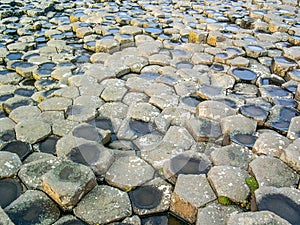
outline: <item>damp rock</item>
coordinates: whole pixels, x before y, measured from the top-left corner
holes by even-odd
[[[114,158],[113,154],[110,149],[107,148],[97,143],[93,142],[88,142],[81,144],[77,143],[77,145],[71,149],[69,153],[65,156],[74,162],[90,167],[94,172],[97,176],[104,175],[107,171],[113,162]]]
[[[258,210],[263,211],[267,210],[277,215],[291,224],[297,224],[300,219],[300,215],[299,211],[300,201],[299,202],[300,191],[294,188],[289,188],[285,187],[281,188],[271,187],[261,187],[255,191],[255,199],[257,204]]]
[[[21,141],[26,142],[33,144],[46,138],[46,137],[50,135],[51,131],[51,126],[40,119],[29,119],[31,120],[26,120],[22,121],[15,126],[16,138]]]
[[[29,163],[23,164],[18,173],[18,175],[21,180],[26,186],[29,189],[35,189],[42,190],[42,176],[50,170],[57,166],[60,163],[60,159],[56,158],[45,158],[43,159],[37,160]]]
[[[215,121],[200,117],[192,117],[191,119],[186,122],[187,130],[189,131],[196,141],[200,142],[201,141],[206,141],[215,140],[219,138],[222,135],[220,123],[219,123]]]
[[[233,145],[226,146],[213,150],[210,155],[210,158],[213,164],[217,166],[226,166],[226,165],[230,166],[239,167],[242,169],[247,170],[250,162],[253,157],[252,150],[251,152],[248,148],[233,144]]]
[[[93,188],[96,184],[96,179],[91,169],[83,165],[71,162],[72,161],[64,161],[52,169],[42,176],[42,181],[43,191],[46,193],[65,210],[70,210],[79,202],[81,198]]]
[[[165,162],[163,168],[164,177],[170,181],[171,183],[175,184],[178,176],[181,174],[192,174],[196,175],[203,174],[207,174],[211,167],[211,163],[209,159],[205,154],[192,151],[187,151],[185,152],[174,156]]]
[[[132,202],[133,212],[138,215],[147,215],[147,214],[163,212],[168,210],[170,206],[170,200],[172,192],[172,185],[163,180],[159,178],[156,178],[140,186],[133,190],[128,193],[131,201]]]
[[[97,142],[101,142],[102,136],[99,132],[95,126],[86,123],[82,123],[75,127],[74,127],[72,131],[71,130],[72,135],[79,138],[83,138],[88,140]]]
[[[22,163],[18,155],[17,154],[5,151],[0,151],[0,179],[12,177],[16,175],[18,171],[22,164]]]
[[[283,148],[283,152],[281,155],[280,159],[286,163],[292,168],[296,171],[299,172],[300,170],[300,150],[299,152],[300,146],[300,140],[299,138],[295,140],[294,141],[294,142],[289,145],[284,149]]]
[[[153,121],[155,117],[159,115],[160,112],[159,109],[152,105],[148,103],[144,103],[140,102],[140,103],[130,105],[129,109],[128,110],[128,117],[129,117],[136,120],[140,120],[146,122]]]
[[[299,117],[295,117],[291,119],[291,123],[290,123],[288,131],[287,136],[289,139],[294,140],[300,138],[300,117],[298,116]]]
[[[53,223],[59,219],[60,213],[59,209],[53,201],[44,193],[40,191],[34,190],[28,190],[14,201],[7,207],[4,210],[6,213],[15,224],[42,224],[49,225]]]
[[[241,168],[230,166],[215,166],[209,171],[208,175],[208,179],[218,197],[226,197],[230,199],[231,201],[240,203],[245,202],[247,198],[250,193],[250,191],[247,185],[246,184],[246,178],[250,177],[250,176],[247,172],[247,171],[241,169]]]
[[[284,150],[290,143],[289,139],[275,132],[266,132],[261,134],[260,134],[253,147],[253,151],[257,154],[260,155],[262,154],[277,157],[279,158]]]
[[[10,225],[14,225],[14,224],[2,208],[0,206],[0,222],[1,224]]]
[[[259,88],[260,95],[264,98],[268,99],[279,98],[290,98],[292,97],[291,93],[284,89],[278,86],[274,85],[264,85]]]
[[[229,225],[238,224],[236,223],[242,224],[257,225],[268,224],[285,225],[289,225],[290,223],[286,220],[285,220],[273,213],[268,211],[261,211],[257,212],[246,212],[242,213],[234,214],[229,217],[227,225],[228,224]]]
[[[191,223],[195,223],[197,214],[199,208],[216,199],[215,194],[210,185],[205,175],[186,175],[181,174],[178,177],[173,194],[172,193],[170,210]],[[203,193],[200,195],[199,193]]]
[[[300,116],[300,112],[297,110],[296,109],[284,106],[282,106],[276,105],[272,107],[270,111],[270,114],[265,124],[268,127],[270,127],[280,132],[285,134],[287,132],[290,125],[291,119],[297,116]]]
[[[7,179],[1,179],[0,182],[0,193],[1,195],[0,206],[3,208],[7,207],[10,203],[17,199],[23,192],[23,186],[21,182],[17,179],[13,179],[9,178]]]
[[[22,106],[15,109],[9,114],[9,118],[11,118],[14,122],[18,123],[25,120],[32,119],[39,117],[41,114],[41,113],[40,109],[36,106]]]
[[[235,78],[238,81],[250,82],[254,83],[258,75],[253,71],[245,68],[241,68],[240,67],[233,69],[231,72],[231,73]]]
[[[257,181],[259,185],[259,187],[265,186],[284,187],[291,187],[296,186],[299,180],[299,175],[279,159],[269,156],[259,156],[259,157],[253,160],[249,165],[249,170],[251,174],[253,174]]]
[[[73,210],[76,217],[80,219],[89,224],[97,224],[95,223],[106,224],[118,220],[122,219],[131,215],[131,206],[129,198],[127,193],[119,190],[119,189],[105,185],[99,185],[90,191],[79,203]]]
[[[274,57],[272,61],[271,67],[271,71],[274,73],[283,77],[285,76],[287,72],[291,70],[296,68],[298,66],[297,62],[292,59],[282,56],[277,56],[279,57]]]
[[[19,141],[12,141],[10,142],[5,144],[1,149],[1,151],[11,152],[12,153],[16,153],[19,157],[22,161],[23,160],[30,154],[32,150],[30,144],[25,142]]]
[[[230,216],[243,211],[242,210],[242,209],[236,206],[232,205],[225,206],[215,202],[214,202],[210,204],[207,204],[204,208],[199,208],[198,211],[196,225],[212,225],[210,224],[219,225],[226,225],[227,220]]]
[[[139,186],[148,181],[152,179],[154,175],[154,169],[150,165],[140,158],[135,156],[128,156],[126,157],[121,157],[115,160],[109,169],[106,174],[105,179],[110,185],[120,188],[120,189],[128,191],[135,187]]]
[[[251,134],[255,132],[256,131],[257,123],[257,122],[242,115],[232,115],[234,116],[229,116],[222,119],[221,120],[221,126],[222,132],[225,136],[225,143],[227,138],[226,136],[238,133],[242,133],[247,134],[245,133]]]
[[[7,118],[1,118],[0,121],[0,144],[6,143],[15,139],[15,135],[14,128],[15,124],[11,119]]]
[[[204,117],[208,119],[215,120],[219,122],[220,122],[221,119],[225,117],[235,115],[236,113],[236,111],[224,103],[223,103],[219,101],[207,100],[208,101],[204,101],[198,104],[196,108],[196,115],[199,117]]]
[[[259,106],[252,104],[247,104],[240,107],[240,112],[245,116],[255,120],[259,124],[257,125],[262,126],[267,118],[268,114],[268,112]]]
[[[60,218],[60,219],[56,221],[53,225],[87,225],[87,223],[86,223],[81,220],[80,220],[74,216],[70,215],[67,215]]]

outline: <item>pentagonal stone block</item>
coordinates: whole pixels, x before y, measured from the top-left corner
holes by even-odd
[[[202,174],[207,174],[211,167],[211,163],[209,159],[205,154],[197,152],[191,151],[187,151],[185,152],[177,155],[168,160],[164,163],[163,171],[165,178],[167,178],[171,183],[175,184],[176,182],[177,177],[181,174],[193,174],[197,175]]]
[[[49,225],[55,222],[59,218],[60,214],[59,208],[56,205],[46,194],[40,191],[32,190],[28,190],[17,199],[4,209],[6,213],[15,224],[28,224],[28,223],[36,225],[41,224],[45,225]]]
[[[260,156],[252,161],[249,165],[249,170],[255,177],[260,187],[264,186],[285,187],[289,187],[296,186],[299,180],[299,175],[294,171],[290,168],[283,162],[279,159],[273,157],[267,156]]]
[[[171,211],[190,222],[191,223],[195,223],[196,219],[198,208],[216,199],[215,194],[208,182],[205,175],[183,175],[179,175],[176,183],[174,192],[171,199]]]
[[[26,142],[33,144],[41,140],[42,140],[51,134],[51,128],[50,124],[46,123],[43,121],[39,119],[33,119],[29,120],[26,120],[19,123],[15,126],[16,136],[18,140]]]
[[[250,177],[248,173],[244,170],[241,169],[237,167],[227,166],[215,166],[210,170],[208,174],[208,178],[211,184],[218,196],[219,197],[226,197],[235,202],[245,202],[247,198],[250,193],[250,191],[247,185],[246,184],[246,178]]]
[[[134,213],[138,215],[145,215],[147,214],[163,212],[168,210],[170,205],[170,199],[172,191],[172,185],[163,180],[159,178],[156,178],[129,192],[129,196],[131,200]]]
[[[60,161],[57,157],[54,158],[50,157],[52,158],[47,158],[34,161],[23,165],[20,169],[18,175],[19,177],[29,190],[30,189],[37,189],[42,190],[42,176],[50,170],[59,165]]]
[[[139,186],[148,181],[152,179],[154,175],[154,169],[147,163],[143,160],[138,157],[134,156],[127,156],[125,157],[121,157],[115,160],[115,161],[109,169],[106,174],[105,178],[108,183],[123,190],[129,190],[135,187]]]
[[[80,200],[80,199],[96,185],[96,179],[91,169],[83,165],[71,162],[72,161],[63,161],[53,169],[43,175],[42,180],[43,191],[46,193],[55,201],[65,210],[71,210]]]
[[[84,197],[79,203],[74,210],[74,215],[89,224],[106,224],[126,217],[131,215],[131,206],[129,198],[127,193],[119,190],[119,189],[104,185],[99,185],[101,186],[97,186]]]
[[[236,114],[236,110],[233,109],[224,103],[218,101],[214,101],[208,100],[209,101],[204,101],[197,105],[196,112],[198,117],[204,117],[213,120],[219,121],[223,118],[227,116],[231,116]]]
[[[284,149],[291,143],[289,139],[275,132],[266,132],[261,134],[260,134],[253,147],[254,152],[258,154],[263,154],[278,157],[282,154],[283,150]]]

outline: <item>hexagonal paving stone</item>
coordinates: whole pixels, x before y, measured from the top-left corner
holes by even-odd
[[[71,210],[80,200],[83,196],[87,193],[97,184],[95,176],[92,171],[92,170],[85,166],[80,164],[74,163],[70,161],[64,161],[43,175],[42,180],[43,191],[46,193],[65,210]]]
[[[197,105],[196,111],[196,115],[199,117],[204,117],[208,119],[215,120],[219,121],[220,122],[222,118],[229,116],[235,115],[236,114],[236,110],[233,109],[224,103],[218,101],[214,101],[208,100],[209,101],[204,101]]]
[[[182,153],[176,155],[165,162],[163,168],[163,172],[166,179],[168,179],[171,183],[175,184],[178,176],[181,174],[197,174],[195,175],[203,174],[207,174],[211,167],[211,163],[209,159],[205,154],[197,152],[195,152],[191,150],[192,151],[186,151]]]
[[[19,177],[29,190],[30,189],[37,189],[42,190],[42,176],[50,170],[58,166],[61,160],[60,159],[55,157],[50,157],[52,158],[45,158],[27,163],[23,165],[22,166],[19,171],[18,174]]]
[[[47,99],[41,102],[38,106],[41,110],[46,111],[66,111],[69,106],[72,105],[72,100],[68,98],[60,97],[54,97]]]
[[[89,224],[107,224],[114,221],[119,220],[126,217],[131,215],[131,206],[129,198],[127,193],[119,190],[119,189],[104,185],[99,185],[101,186],[97,186],[85,196],[73,210],[76,217],[77,217]]]
[[[148,164],[144,161],[138,157],[134,156],[128,156],[126,157],[121,157],[115,160],[115,161],[109,169],[106,174],[105,178],[107,182],[111,185],[127,191],[135,187],[139,186],[152,179],[154,175],[154,169]]]
[[[160,113],[159,109],[152,105],[148,103],[144,103],[140,102],[140,103],[130,105],[128,112],[128,117],[146,122],[153,121],[155,117],[159,115]]]
[[[190,134],[184,127],[176,126],[171,126],[166,133],[163,139],[163,141],[168,142],[173,145],[176,146],[180,147],[178,148],[189,149],[194,143],[195,145],[195,141],[194,139]]]
[[[15,126],[16,138],[21,141],[27,142],[33,144],[39,141],[44,139],[51,134],[51,126],[47,123],[44,122],[40,119],[29,119],[31,120],[26,120],[22,121]]]
[[[260,187],[264,186],[285,187],[289,187],[296,186],[299,181],[299,175],[279,159],[269,156],[261,156],[253,160],[249,165],[249,170],[255,177]]]
[[[181,174],[178,177],[173,194],[172,194],[170,210],[181,217],[192,223],[196,222],[197,211],[198,213],[198,208],[216,199],[215,193],[213,191],[207,180],[205,175],[186,175]]]
[[[18,123],[24,120],[33,119],[39,117],[41,114],[41,112],[37,106],[22,106],[15,109],[9,114],[9,118]]]
[[[22,164],[22,163],[18,155],[14,153],[4,151],[0,151],[0,179],[11,177],[15,176],[17,173]]]
[[[56,205],[46,194],[40,191],[32,190],[28,190],[18,198],[7,207],[4,209],[6,213],[15,224],[26,224],[39,225],[37,224],[49,225],[55,222],[59,218],[60,214],[59,208]]]
[[[186,125],[188,130],[194,138],[195,140],[199,142],[204,141],[213,141],[217,139],[222,136],[220,123],[219,123],[215,121],[200,117],[192,117],[191,119],[187,120]]]
[[[300,190],[293,188],[289,188],[285,187],[281,188],[269,187],[261,187],[255,191],[255,199],[257,204],[258,210],[262,211],[266,210],[274,213],[282,218],[286,220],[291,224],[297,224],[300,220],[300,214],[299,210],[300,204]]]
[[[226,166],[224,165],[239,167],[245,170],[247,170],[250,162],[253,156],[252,151],[248,149],[248,148],[233,144],[234,145],[225,146],[221,148],[219,148],[211,152],[210,157],[211,160],[214,165],[219,166]]]
[[[229,166],[215,166],[209,171],[208,175],[208,179],[210,182],[218,197],[226,197],[230,199],[231,201],[236,202],[245,202],[247,198],[250,193],[249,187],[246,184],[246,178],[250,177],[250,176],[246,171],[241,169],[237,167]]]
[[[202,208],[199,208],[198,211],[196,225],[213,225],[211,224],[218,225],[226,225],[227,220],[229,216],[243,211],[242,208],[233,205],[225,206],[215,202],[214,202]]]
[[[160,178],[156,178],[129,192],[129,196],[131,200],[134,213],[138,215],[147,215],[147,214],[163,212],[168,210],[170,205],[170,199],[173,187],[168,183]]]
[[[269,224],[280,225],[290,225],[290,223],[271,212],[266,211],[262,211],[260,212],[247,212],[236,214],[231,215],[229,219],[227,224],[230,225],[240,224],[259,225]]]
[[[97,117],[98,113],[96,110],[97,109],[93,106],[87,105],[72,105],[67,108],[66,113],[67,119],[70,120],[78,122],[86,122],[91,120]]]
[[[102,145],[95,142],[85,142],[87,143],[79,144],[70,149],[66,156],[69,159],[77,163],[83,164],[84,165],[90,167],[97,176],[105,175],[105,174],[113,162],[114,160],[114,156],[110,149],[107,148]]]
[[[278,157],[282,154],[283,150],[291,143],[289,139],[275,132],[266,132],[261,134],[260,134],[258,138],[253,146],[253,150],[256,154],[261,155],[261,154],[273,156]]]

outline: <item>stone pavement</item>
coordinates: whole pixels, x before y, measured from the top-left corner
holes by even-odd
[[[244,0],[240,1],[218,0],[181,1],[177,0],[128,0],[124,1],[86,0],[67,1],[1,0],[0,9],[0,224],[41,224],[45,225],[88,224],[122,224],[145,225],[166,224],[227,225],[300,224],[300,103],[300,3],[296,0]]]

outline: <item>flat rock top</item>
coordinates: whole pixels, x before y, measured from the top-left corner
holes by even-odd
[[[0,196],[24,201],[28,191],[37,190],[47,194],[47,200],[54,202],[53,215],[57,215],[55,207],[59,207],[65,212],[52,220],[51,215],[39,211],[49,223],[68,224],[116,224],[120,223],[147,224],[173,224],[189,222],[195,224],[207,223],[225,225],[232,213],[258,208],[259,212],[252,215],[257,221],[273,221],[270,216],[260,212],[268,206],[298,204],[290,195],[299,190],[300,152],[300,104],[300,50],[299,0],[250,1],[135,1],[94,1],[90,0],[64,1],[21,1],[1,0],[0,11],[0,180],[14,180],[16,183],[2,182],[0,188]],[[290,214],[290,223],[299,220],[292,208],[287,211],[279,207],[273,207],[272,212],[284,219]],[[269,186],[261,203],[254,191]],[[72,161],[73,169],[63,169],[61,163],[67,160]],[[247,222],[249,217],[247,213],[239,214],[238,218]],[[274,193],[273,188],[289,188],[283,193]],[[22,182],[26,190],[14,190]],[[35,205],[27,217],[35,217]],[[206,217],[210,212],[213,216],[211,220]],[[68,182],[63,182],[59,177],[63,177]],[[269,192],[274,197],[266,198]],[[90,190],[96,185],[95,193]]]

